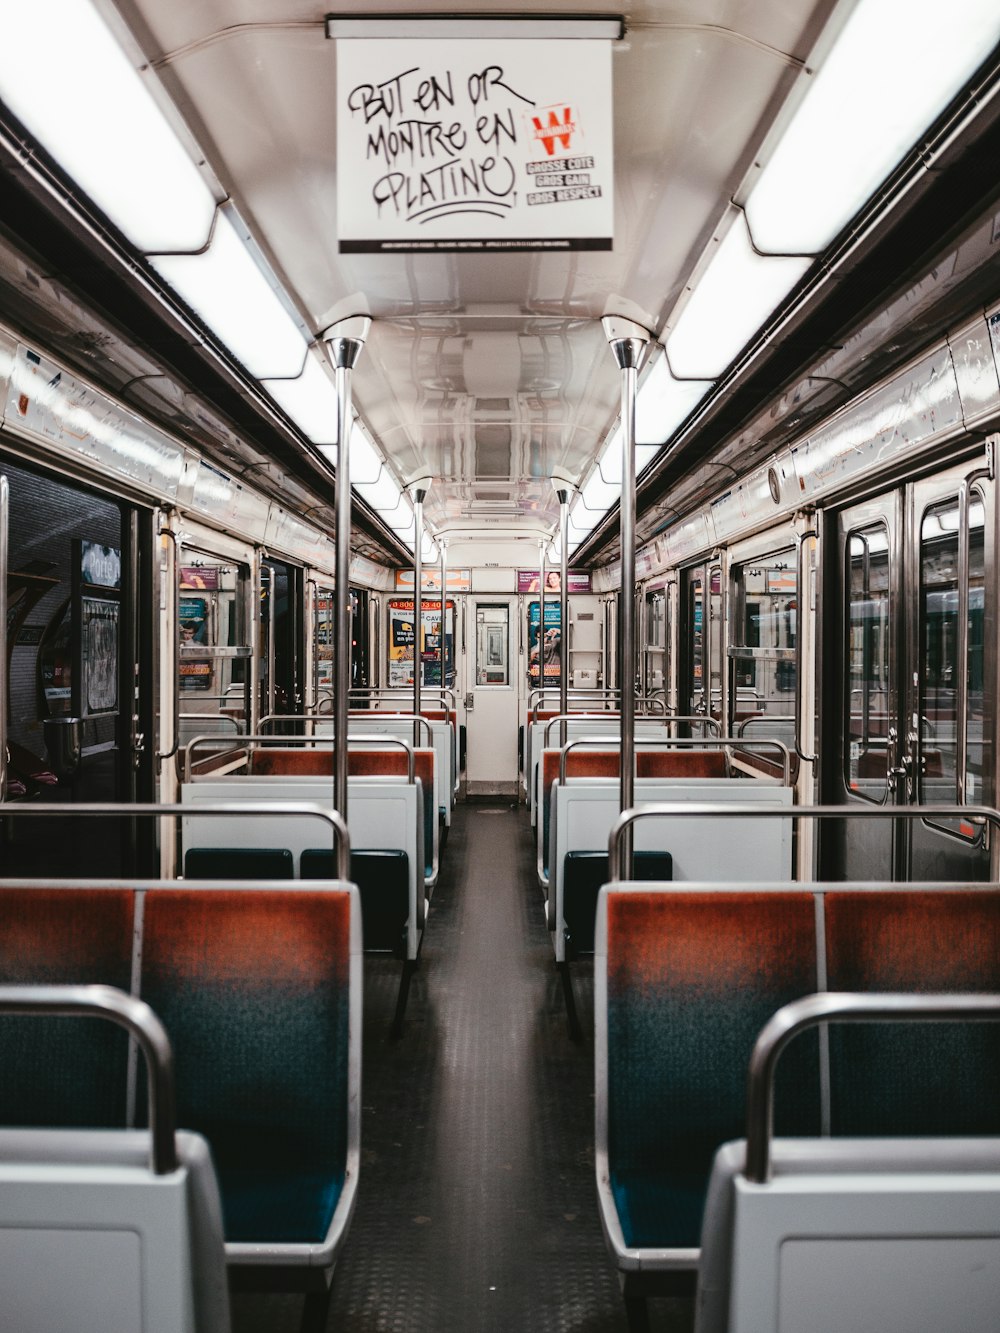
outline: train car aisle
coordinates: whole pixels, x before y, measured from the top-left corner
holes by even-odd
[[[533,850],[524,807],[458,805],[400,1042],[388,1039],[400,964],[366,956],[361,1177],[356,1215],[336,1272],[328,1329],[344,1333],[512,1333],[625,1333],[627,1322],[613,1267],[601,1236],[594,1181],[592,1037],[576,1047],[568,1040],[561,991],[534,873]],[[234,1302],[234,1333],[293,1333],[302,1298],[238,1295]],[[650,1302],[653,1329],[679,1333],[692,1327],[691,1302]],[[581,966],[578,987],[582,1023],[592,1031],[592,984]]]

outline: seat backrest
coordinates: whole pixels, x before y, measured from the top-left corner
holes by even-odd
[[[267,880],[294,878],[294,858],[288,848],[195,847],[187,849],[184,862],[185,876],[190,879]]]
[[[1000,1140],[919,1138],[773,1141],[771,1180],[750,1186],[744,1178],[745,1141],[726,1144],[716,1156],[705,1210],[695,1329],[701,1333],[837,1333],[850,1329],[870,1329],[885,1333],[936,1333],[947,1328],[967,1333],[994,1333],[1000,1300]]]
[[[844,1135],[1000,1134],[1000,1024],[943,1023],[894,1025],[832,1025],[830,1035],[831,1132]],[[824,897],[828,989],[835,991],[949,993],[1000,990],[1000,893],[995,889],[912,889],[902,886],[898,889],[828,891]]]
[[[83,1129],[0,1129],[0,1278],[3,1326],[19,1333],[115,1333],[141,1329],[149,1333],[228,1333],[230,1325],[221,1211],[218,1187],[207,1145],[198,1135],[175,1133],[170,1042],[155,1015],[122,991],[104,986],[3,986],[0,1006],[11,1021],[29,1028],[55,1014],[73,1028],[109,1020],[135,1034],[154,1070],[155,1111],[153,1132]]]
[[[222,1184],[227,1242],[260,1242],[321,1245],[327,1236],[349,1175],[356,1181],[358,1050],[359,1026],[351,1027],[352,976],[359,939],[352,940],[352,891],[342,885],[252,889],[208,884],[179,888],[153,888],[145,894],[141,994],[160,1016],[176,1048],[177,1120],[207,1137]]]
[[[714,1153],[722,1143],[739,1135],[745,1123],[746,1065],[756,1037],[767,1018],[781,1005],[816,988],[817,976],[814,899],[810,893],[780,890],[707,891],[626,887],[602,889],[598,907],[595,965],[595,1059],[597,1075],[597,1155],[605,1160],[608,1188],[600,1197],[605,1226],[620,1229],[626,1246],[696,1248],[699,1242],[702,1204]],[[786,1133],[819,1132],[818,1042],[812,1033],[789,1052],[779,1075],[779,1131]]]
[[[122,1127],[126,1125],[126,1080],[129,1041],[123,1031],[104,1022],[45,1016],[29,1021],[5,1015],[0,1020],[0,1122],[4,1125]],[[66,984],[109,984],[127,992],[132,988],[132,970],[135,893],[119,885],[89,888],[47,888],[42,881],[28,885],[0,887],[0,984],[35,985]]]

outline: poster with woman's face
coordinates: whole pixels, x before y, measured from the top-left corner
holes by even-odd
[[[546,601],[544,631],[539,642],[539,603],[535,601],[528,604],[529,683],[539,685],[543,678],[546,683],[558,683],[560,679],[561,661],[561,609],[559,603]]]

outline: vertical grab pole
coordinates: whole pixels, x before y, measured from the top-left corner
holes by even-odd
[[[545,618],[546,543],[546,542],[542,539],[539,543],[539,621],[536,645],[538,655],[539,685],[540,693],[538,701],[541,707],[545,707],[543,642]],[[530,651],[529,647],[528,687],[530,696]]]
[[[430,485],[430,478],[423,478],[410,486],[413,503],[415,528],[414,535],[414,653],[413,712],[416,719],[421,716],[422,663],[421,659],[423,559],[422,555],[424,528],[423,502]],[[415,721],[413,741],[415,747],[420,745],[419,722]]]
[[[351,398],[351,374],[370,330],[371,320],[366,316],[356,316],[341,321],[327,329],[323,336],[328,355],[335,371],[337,394],[337,460],[335,484],[335,603],[333,629],[334,723],[335,750],[334,759],[334,807],[346,822],[348,815],[348,727],[351,657],[351,619],[349,581],[350,567],[351,496],[350,487],[350,437],[353,426],[353,412]]]
[[[7,626],[7,598],[9,555],[9,484],[6,476],[0,475],[0,624]],[[10,645],[4,641],[0,655],[0,801],[6,800],[7,782],[7,718],[8,676],[7,665],[9,658]]]
[[[564,486],[556,490],[560,505],[560,618],[559,641],[559,688],[560,692],[559,711],[563,719],[560,723],[560,748],[566,745],[567,729],[565,717],[568,711],[568,624],[568,521],[570,490]],[[540,642],[542,642],[543,626],[540,624]],[[544,660],[541,669],[544,675]]]
[[[440,656],[440,686],[442,697],[442,706],[447,709],[445,691],[447,687],[447,677],[446,673],[447,655],[447,539],[439,538],[440,559],[441,605],[440,636],[439,642]]]
[[[621,578],[619,639],[620,645],[619,683],[620,691],[620,810],[624,812],[634,805],[635,743],[635,409],[638,370],[650,338],[647,330],[631,321],[609,315],[603,319],[604,331],[621,374],[622,488],[620,503]],[[630,825],[624,834],[623,861],[626,877],[632,875],[632,836]]]

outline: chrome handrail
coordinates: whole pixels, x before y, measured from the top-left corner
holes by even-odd
[[[350,880],[350,835],[346,822],[338,811],[309,804],[303,805],[277,801],[241,801],[206,804],[85,802],[68,804],[21,802],[0,804],[0,817],[32,818],[48,816],[61,818],[83,816],[157,816],[185,817],[220,816],[255,817],[267,815],[310,817],[321,819],[331,827],[337,852],[337,879]]]
[[[108,985],[0,985],[0,1013],[15,1015],[42,1015],[102,1017],[121,1026],[136,1040],[144,1055],[148,1069],[151,1149],[150,1168],[155,1175],[174,1173],[178,1166],[175,1135],[176,1123],[174,1062],[172,1049],[164,1025],[146,1002],[119,989]]]
[[[669,818],[697,818],[725,816],[739,818],[818,818],[907,819],[948,818],[982,822],[1000,830],[1000,812],[986,807],[940,805],[879,807],[851,805],[795,806],[762,806],[755,804],[729,804],[687,803],[679,804],[653,803],[622,812],[611,829],[608,842],[609,862],[609,882],[620,882],[622,878],[619,845],[622,830],[637,820],[650,817]]]
[[[750,1058],[747,1089],[747,1120],[745,1178],[752,1183],[765,1184],[770,1176],[770,1151],[773,1128],[774,1075],[777,1062],[788,1043],[802,1031],[827,1021],[849,1022],[904,1021],[1000,1021],[1000,994],[934,994],[825,992],[805,996],[784,1006],[770,1018],[758,1036]]]
[[[782,742],[768,738],[749,740],[721,736],[704,738],[646,737],[637,738],[636,747],[659,747],[675,749],[691,749],[710,748],[715,751],[729,745],[745,750],[749,747],[767,747],[779,752],[783,767],[783,786],[790,786],[790,751]],[[613,749],[614,736],[608,737],[585,737],[573,739],[560,749],[560,782],[564,784],[567,778],[566,769],[566,755],[576,745],[608,747],[610,740]]]

